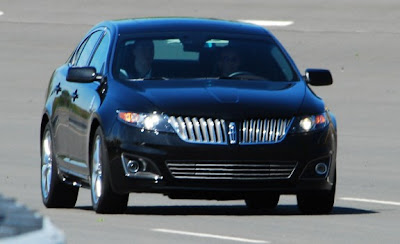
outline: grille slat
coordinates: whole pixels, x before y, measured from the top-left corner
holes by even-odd
[[[173,177],[180,179],[232,179],[245,180],[280,179],[289,179],[296,168],[297,164],[296,162],[256,162],[258,163],[251,162],[247,163],[241,162],[222,162],[216,161],[215,163],[207,161],[201,162],[173,161],[168,161],[166,164]]]
[[[221,120],[221,122],[219,120],[215,120],[214,123],[216,128],[217,142],[219,143],[223,142],[224,138],[223,134],[222,133],[221,123],[224,120]]]
[[[193,123],[191,121],[187,116],[184,120],[185,124],[186,124],[189,140],[196,140],[195,136],[194,131]]]
[[[248,127],[248,122],[246,121],[243,122],[243,127],[242,132],[243,130],[243,135],[242,135],[245,140],[247,140],[248,130],[247,125]]]
[[[263,123],[263,127],[261,141],[265,141],[266,136],[267,132],[268,124],[267,125],[268,121],[266,120],[264,120]]]
[[[192,120],[192,121],[194,128],[195,135],[197,139],[195,140],[198,142],[204,141],[203,140],[202,134],[200,128],[200,123],[196,117],[195,116]]]
[[[250,137],[249,137],[251,141],[254,141],[255,131],[256,130],[255,125],[256,127],[254,120],[251,120],[250,123]]]
[[[200,119],[201,131],[205,142],[209,142],[210,141],[208,132],[207,123],[204,118],[202,118]]]
[[[273,118],[271,121],[271,128],[269,132],[270,138],[269,136],[269,141],[273,141],[275,136],[275,121]]]
[[[207,119],[207,122],[208,132],[210,136],[210,142],[215,142],[215,136],[216,138],[214,127],[214,123],[212,119]]]
[[[196,171],[214,171],[233,172],[241,172],[244,170],[242,169],[238,169],[220,168],[201,168],[195,167]],[[270,172],[271,169],[263,168],[265,169],[257,169],[251,168],[253,169],[245,169],[247,173],[248,172]],[[170,170],[182,171],[194,169],[190,167],[170,167]],[[280,172],[285,171],[291,171],[291,169],[275,169],[275,170]]]
[[[256,128],[257,126],[256,133],[256,142],[260,142],[262,139],[262,132],[263,130],[262,125],[263,125],[261,120],[259,120],[261,119],[257,120],[257,124]]]

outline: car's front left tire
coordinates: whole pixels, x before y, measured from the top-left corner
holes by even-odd
[[[114,214],[124,213],[126,211],[128,202],[129,194],[118,194],[113,191],[111,187],[110,180],[110,172],[107,171],[108,155],[106,147],[103,133],[100,127],[98,127],[95,132],[92,142],[91,149],[91,176],[90,183],[92,204],[93,208],[97,213]]]
[[[297,201],[299,210],[304,214],[328,214],[332,212],[334,204],[336,188],[336,172],[335,170],[333,184],[331,190],[327,191],[323,191],[311,192],[297,194]]]
[[[57,172],[57,165],[55,159],[54,151],[53,138],[51,128],[49,123],[47,123],[42,134],[41,141],[41,185],[41,193],[43,202],[46,207],[51,208],[71,208],[75,206],[77,200],[79,188],[74,186],[63,183],[59,178]]]

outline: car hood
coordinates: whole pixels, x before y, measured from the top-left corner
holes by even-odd
[[[132,82],[128,85],[133,89],[128,89],[135,93],[130,95],[134,104],[135,97],[139,96],[145,99],[153,105],[152,110],[169,115],[180,116],[191,116],[204,117],[233,119],[244,118],[289,117],[296,115],[301,109],[306,96],[316,97],[309,90],[305,82],[281,82],[259,81],[227,80],[162,80],[160,81],[146,80],[144,81]],[[313,106],[307,105],[307,110],[315,110]],[[307,100],[315,101],[315,98],[309,98]],[[317,106],[319,111],[321,106]]]

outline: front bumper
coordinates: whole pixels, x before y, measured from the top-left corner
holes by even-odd
[[[166,133],[141,132],[140,130],[127,125],[115,127],[107,138],[107,147],[110,161],[108,165],[111,176],[111,185],[114,191],[121,194],[132,192],[149,192],[162,193],[174,198],[234,199],[243,198],[249,194],[264,192],[272,192],[282,194],[295,194],[308,191],[326,191],[331,190],[334,184],[334,176],[336,169],[336,134],[333,127],[329,126],[319,131],[306,134],[288,134],[282,142],[274,144],[256,145],[214,145],[187,143],[181,140],[176,134]],[[177,177],[168,166],[168,162],[180,162],[216,164],[223,163],[230,165],[252,163],[295,163],[295,167],[288,177],[243,178],[239,177]],[[326,174],[319,175],[314,172],[315,165],[320,162],[325,163],[328,167]],[[138,163],[138,174],[128,170],[126,164],[131,160]],[[144,164],[146,169],[140,169]]]

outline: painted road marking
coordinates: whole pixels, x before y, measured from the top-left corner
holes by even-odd
[[[257,240],[242,238],[226,236],[209,234],[201,233],[197,233],[191,232],[181,231],[166,229],[152,229],[153,231],[167,233],[181,235],[192,236],[204,238],[210,238],[224,240],[241,242],[250,243],[269,243],[271,242],[261,240]]]
[[[239,20],[239,21],[253,24],[263,26],[265,26],[272,27],[270,26],[283,27],[289,26],[295,23],[292,21],[282,21],[264,20]]]
[[[0,11],[0,16],[4,14],[4,12]]]
[[[369,199],[358,198],[342,197],[341,200],[349,201],[364,202],[369,203],[380,204],[387,205],[400,206],[400,202],[386,201],[377,200]]]

